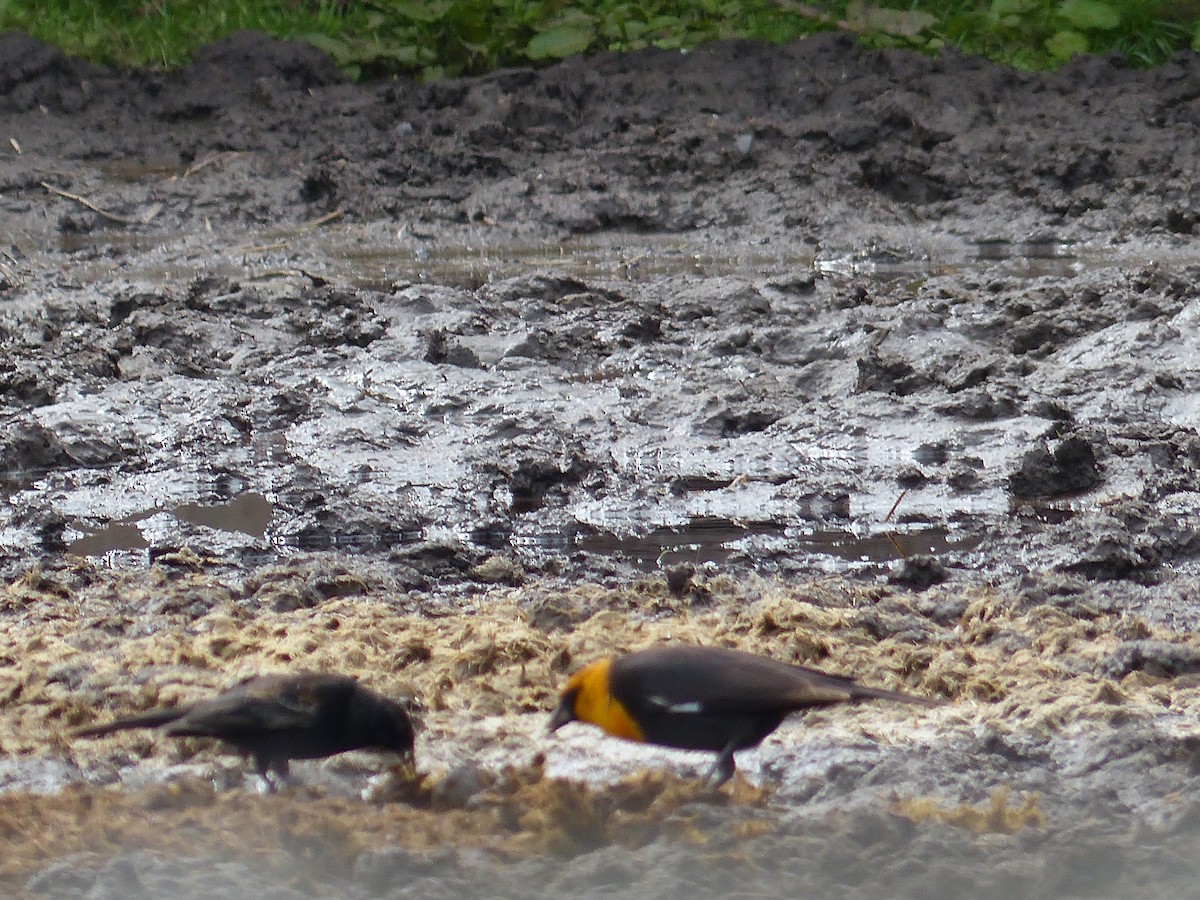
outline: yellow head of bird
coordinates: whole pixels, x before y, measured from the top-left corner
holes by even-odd
[[[560,703],[551,717],[550,730],[554,731],[571,721],[582,721],[598,726],[611,735],[635,741],[644,740],[642,731],[621,702],[613,696],[610,690],[610,671],[615,660],[610,657],[591,663],[571,676],[560,695]]]

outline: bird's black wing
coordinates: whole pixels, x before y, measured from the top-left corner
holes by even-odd
[[[626,705],[675,714],[727,712],[749,713],[763,711],[793,710],[842,702],[858,698],[873,698],[923,702],[921,698],[860,685],[850,678],[837,676],[739,651],[721,648],[671,646],[643,651],[618,660],[612,671],[612,692]]]
[[[239,736],[261,736],[265,734],[310,729],[318,725],[326,709],[330,692],[342,689],[351,680],[336,676],[302,675],[298,676],[266,676],[254,679],[214,699],[196,704],[187,714],[168,728],[166,733],[183,736],[209,736],[235,739]]]

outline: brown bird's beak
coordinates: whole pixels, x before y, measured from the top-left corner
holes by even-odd
[[[559,705],[553,712],[549,722],[549,732],[552,733],[556,731],[564,725],[576,720],[574,709],[574,696],[568,695],[563,697]]]
[[[418,773],[416,763],[415,754],[410,750],[398,752],[398,763],[392,768],[402,774],[404,778],[411,781],[416,780]]]

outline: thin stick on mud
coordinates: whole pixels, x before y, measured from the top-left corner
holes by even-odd
[[[131,225],[141,224],[140,220],[126,217],[110,212],[96,205],[82,196],[59,189],[42,180],[40,185],[49,192],[75,202],[103,217],[117,223]]]
[[[343,216],[345,211],[339,209],[297,227],[296,234],[315,230],[320,227]],[[267,244],[253,245],[242,249],[243,254],[260,253],[289,246],[286,239]]]
[[[907,489],[905,489],[899,495],[887,514],[882,521],[886,522],[890,521],[907,494]]]
[[[889,531],[885,533],[888,540],[893,546],[901,558],[908,557],[907,553],[894,532]],[[889,522],[894,515],[907,494],[907,488],[900,493],[900,494],[883,520],[884,523]]]
[[[192,164],[179,175],[172,178],[186,179],[213,164],[228,153],[214,153]]]
[[[329,280],[323,277],[302,269],[272,269],[250,275],[248,281],[260,281],[294,277],[303,277],[311,281],[317,288],[329,284]]]
[[[343,210],[337,209],[306,224],[303,228],[310,229],[316,229],[323,225],[342,217],[344,214]]]

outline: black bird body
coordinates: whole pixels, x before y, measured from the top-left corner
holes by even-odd
[[[163,727],[163,733],[173,737],[204,737],[222,740],[254,759],[256,770],[265,777],[272,771],[286,778],[290,759],[318,758],[358,749],[390,751],[412,759],[415,731],[403,705],[375,694],[347,676],[312,673],[258,676],[213,698],[189,705],[151,711],[74,731],[76,737],[97,737],[128,729]]]
[[[718,755],[713,771],[721,784],[735,772],[734,752],[756,746],[780,725],[787,714],[808,708],[866,699],[881,699],[937,706],[939,702],[861,685],[850,679],[732,649],[668,645],[593,663],[570,678],[551,721],[552,731],[571,721],[587,721],[618,737],[681,749],[717,751]]]

